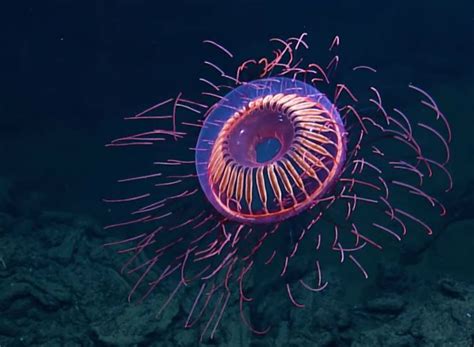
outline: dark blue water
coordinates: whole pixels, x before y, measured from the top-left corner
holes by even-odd
[[[349,77],[352,66],[365,65],[377,68],[378,73],[363,82],[380,87],[388,101],[408,111],[415,108],[405,89],[410,82],[428,91],[448,119],[452,130],[451,159],[447,167],[454,180],[454,190],[444,193],[445,181],[441,174],[429,188],[447,208],[447,215],[437,220],[410,198],[401,203],[421,209],[417,216],[428,219],[434,234],[427,237],[422,229],[410,230],[402,242],[389,244],[382,252],[369,251],[363,258],[369,274],[368,280],[351,264],[339,265],[339,257],[325,258],[325,277],[330,283],[324,291],[316,293],[305,292],[305,309],[295,308],[284,289],[267,278],[278,270],[257,269],[247,285],[255,298],[252,308],[243,309],[254,327],[273,326],[263,337],[252,333],[241,320],[238,300],[231,300],[212,339],[213,322],[200,342],[205,345],[242,346],[470,346],[474,345],[474,154],[472,137],[474,101],[474,4],[473,0],[435,1],[252,1],[180,0],[168,2],[139,0],[99,1],[20,1],[1,4],[0,93],[0,346],[196,346],[209,319],[205,317],[190,330],[183,327],[199,286],[181,291],[157,317],[161,306],[175,286],[167,282],[140,304],[126,299],[138,278],[119,272],[127,257],[101,245],[137,235],[129,230],[102,228],[108,223],[120,222],[129,209],[103,204],[103,197],[146,193],[145,185],[117,187],[116,179],[152,173],[152,162],[180,156],[195,145],[192,137],[181,146],[157,143],[138,151],[129,147],[119,151],[103,146],[110,141],[134,131],[147,131],[158,127],[156,123],[131,124],[121,120],[182,92],[189,99],[201,101],[202,79],[216,73],[202,62],[209,60],[228,72],[235,67],[232,60],[202,40],[214,40],[233,52],[236,62],[273,54],[268,39],[294,37],[308,32],[305,60],[325,61],[333,36],[340,36],[339,67],[344,83],[360,86]],[[207,201],[197,199],[179,206],[172,218],[175,225],[186,221],[185,216],[199,216]],[[280,240],[279,253],[290,251],[301,233],[290,230]],[[283,280],[294,284],[308,273],[304,258]],[[244,77],[252,80],[259,74],[249,70]],[[333,230],[323,231],[331,245]],[[167,193],[159,189],[157,200],[165,198]],[[336,211],[326,224],[341,217]],[[365,113],[373,110],[371,103],[363,107]],[[314,236],[308,249],[314,252]],[[169,233],[163,239],[174,239]]]

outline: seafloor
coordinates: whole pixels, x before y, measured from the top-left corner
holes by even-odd
[[[199,329],[183,329],[183,305],[189,305],[189,300],[182,295],[172,302],[159,318],[156,314],[165,296],[160,289],[142,304],[130,304],[125,300],[132,283],[118,271],[123,259],[111,250],[102,248],[106,236],[97,222],[90,218],[61,211],[42,211],[40,206],[25,206],[21,210],[0,214],[0,346],[196,346],[199,339]],[[344,281],[336,266],[325,274],[331,285],[324,291],[307,297],[304,303],[307,308],[300,310],[292,307],[283,294],[280,301],[260,302],[270,316],[279,318],[271,331],[263,337],[253,335],[240,321],[237,302],[230,303],[223,318],[219,332],[214,340],[204,340],[203,344],[228,346],[472,346],[474,339],[474,282],[472,278],[472,250],[465,246],[474,244],[474,220],[459,215],[439,231],[440,235],[421,248],[403,255],[417,259],[409,264],[388,264],[376,259],[380,264],[376,273],[372,273],[373,281],[366,281],[357,298],[348,298],[357,285],[352,281]],[[14,200],[8,193],[16,188],[3,184],[1,207],[11,211]],[[466,192],[460,201],[463,209],[474,208],[474,191]]]

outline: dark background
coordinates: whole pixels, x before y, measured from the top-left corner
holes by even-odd
[[[474,47],[474,4],[471,0],[439,1],[273,1],[244,0],[234,1],[155,1],[133,0],[105,1],[64,1],[21,2],[2,3],[2,15],[0,79],[0,141],[1,175],[18,182],[28,190],[36,190],[47,196],[45,203],[87,213],[96,213],[100,207],[98,193],[114,174],[106,163],[111,154],[103,149],[103,144],[120,134],[120,117],[131,114],[181,91],[188,95],[198,95],[197,79],[205,74],[203,60],[216,53],[201,43],[205,39],[215,40],[246,58],[256,56],[270,37],[298,36],[302,31],[310,34],[308,41],[316,60],[320,51],[326,48],[334,35],[341,36],[342,64],[370,64],[394,77],[384,83],[414,82],[431,91],[446,112],[455,128],[472,127],[472,90]],[[472,158],[455,155],[455,159],[468,166]],[[470,144],[462,143],[459,150],[464,150]],[[464,133],[454,135],[459,139]]]
[[[49,346],[53,335],[59,345],[126,345],[129,329],[139,331],[137,340],[145,346],[167,334],[176,335],[153,316],[149,306],[130,306],[125,301],[130,284],[116,273],[124,259],[100,248],[107,236],[100,228],[107,210],[100,199],[114,190],[113,180],[129,172],[141,172],[133,157],[120,155],[103,146],[112,139],[127,134],[128,126],[122,118],[136,113],[181,91],[190,98],[199,100],[200,88],[199,78],[209,73],[202,61],[209,58],[219,59],[212,48],[201,43],[206,39],[215,40],[234,52],[238,60],[268,54],[266,44],[271,37],[288,37],[308,33],[308,60],[320,60],[335,34],[341,37],[341,66],[367,65],[376,67],[381,74],[381,87],[395,90],[412,82],[430,92],[451,123],[453,133],[451,170],[455,183],[454,190],[442,198],[449,210],[448,220],[455,225],[436,242],[425,243],[434,250],[419,264],[403,264],[401,281],[410,283],[402,296],[409,302],[403,314],[415,316],[422,328],[404,327],[404,317],[393,322],[387,329],[375,333],[382,336],[393,330],[400,347],[407,333],[416,342],[422,336],[430,341],[444,341],[445,331],[423,326],[431,323],[454,330],[466,341],[474,337],[474,323],[466,318],[466,312],[474,316],[472,258],[474,222],[474,164],[474,0],[337,1],[179,0],[172,1],[150,0],[47,0],[1,2],[0,10],[0,258],[7,266],[0,265],[0,344]],[[338,288],[344,288],[350,297],[354,287],[369,286],[357,272],[357,281],[347,277],[341,286],[336,279],[335,290],[318,297],[337,318],[328,322],[328,331],[340,322],[339,309],[354,314],[347,341],[365,341],[358,346],[385,345],[380,342],[366,343],[364,331],[380,323],[378,316],[363,320],[357,315],[358,293],[349,307],[339,308]],[[459,290],[450,281],[441,295],[437,275],[464,281]],[[403,94],[392,93],[391,100],[402,106],[405,102]],[[426,312],[423,298],[438,299]],[[69,216],[42,213],[51,209],[74,214]],[[85,222],[75,214],[96,217],[95,222]],[[243,325],[239,323],[223,325],[223,330]],[[109,331],[119,336],[108,344]],[[27,336],[29,343],[19,343],[18,336]],[[386,288],[379,287],[374,295],[384,295]],[[322,314],[313,318],[324,321],[329,315]],[[28,289],[12,290],[19,283]],[[448,230],[449,224],[434,228]],[[187,331],[193,342],[195,332]],[[302,320],[287,319],[297,325]],[[469,287],[472,294],[462,296]],[[414,275],[408,282],[406,274]],[[289,302],[281,300],[287,309]]]

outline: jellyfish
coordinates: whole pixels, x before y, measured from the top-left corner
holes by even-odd
[[[409,84],[407,90],[418,100],[416,113],[383,101],[380,89],[368,82],[377,69],[366,65],[353,66],[349,71],[365,83],[357,83],[357,90],[338,78],[337,72],[342,62],[337,52],[341,41],[337,35],[330,43],[326,62],[305,62],[310,52],[306,32],[297,37],[269,39],[274,48],[272,55],[235,62],[234,54],[218,42],[204,40],[222,58],[234,62],[234,70],[226,71],[210,60],[203,63],[209,74],[199,78],[203,89],[196,98],[187,98],[181,92],[125,120],[154,127],[110,141],[107,147],[140,150],[153,147],[154,160],[149,171],[119,179],[119,185],[138,185],[122,192],[122,196],[104,199],[108,203],[121,206],[128,212],[118,221],[108,225],[105,229],[124,229],[130,237],[108,243],[129,256],[121,270],[135,279],[128,298],[146,299],[157,287],[171,288],[159,312],[163,312],[181,289],[192,295],[183,327],[190,328],[201,322],[201,340],[206,336],[214,338],[226,309],[231,303],[238,306],[242,323],[255,334],[264,334],[272,327],[253,322],[245,307],[255,301],[247,282],[249,277],[272,276],[292,306],[303,308],[302,298],[295,294],[295,287],[318,293],[328,286],[323,274],[322,251],[333,252],[340,263],[349,263],[367,279],[369,274],[358,256],[366,247],[382,252],[385,242],[401,242],[413,232],[434,233],[430,221],[432,214],[443,216],[447,213],[440,197],[440,189],[449,191],[453,184],[447,165],[450,158],[449,144],[452,136],[448,121],[431,95],[416,85]],[[305,270],[314,274],[310,282],[299,270],[303,261]],[[253,286],[266,285],[257,281]]]

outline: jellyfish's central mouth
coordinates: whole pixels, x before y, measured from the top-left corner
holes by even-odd
[[[255,155],[257,163],[264,163],[272,161],[279,153],[282,146],[280,142],[277,138],[262,138],[257,144],[255,148]]]
[[[258,167],[264,164],[277,160],[289,150],[294,137],[294,128],[292,123],[285,114],[266,109],[250,110],[247,115],[243,117],[237,122],[229,133],[227,141],[230,154],[236,162],[246,167]]]

